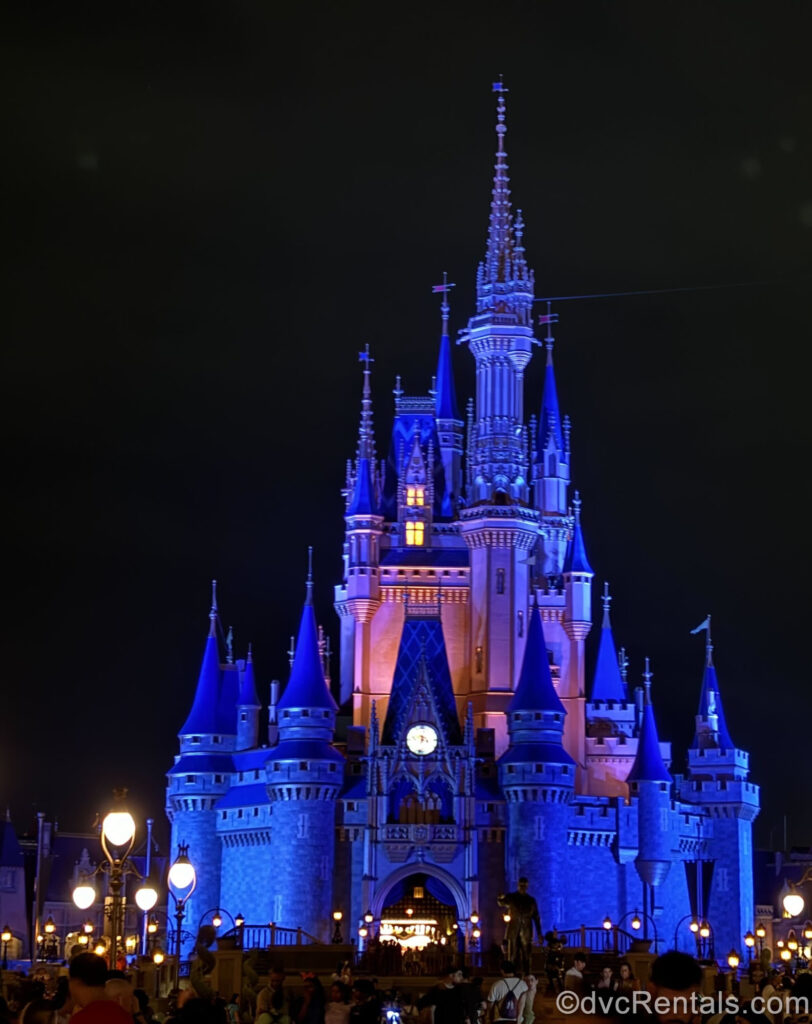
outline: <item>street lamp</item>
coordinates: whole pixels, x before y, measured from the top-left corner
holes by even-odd
[[[6,970],[8,966],[7,957],[7,947],[13,936],[12,931],[7,923],[0,934],[0,939],[2,942],[2,969]]]
[[[212,919],[212,923],[215,928],[219,929],[222,924],[222,917],[218,909],[215,913]]]
[[[182,940],[182,925],[185,912],[185,904],[195,889],[197,880],[195,868],[188,857],[188,845],[179,844],[177,857],[169,869],[168,878],[168,890],[175,903],[176,935],[175,950],[178,969],[180,969]]]
[[[134,844],[136,829],[135,821],[126,806],[126,789],[114,789],[114,806],[103,819],[100,839],[102,848],[107,860],[99,865],[94,873],[109,872],[109,910],[104,908],[110,919],[110,968],[115,969],[117,961],[118,943],[124,927],[124,908],[121,894],[125,875],[132,874],[145,883],[135,892],[135,901],[140,909],[146,911],[153,908],[159,896],[155,887],[143,879],[128,859]],[[87,875],[82,875],[72,894],[75,905],[81,910],[88,910],[98,895]],[[49,931],[46,922],[45,931]]]
[[[727,960],[728,964],[732,971],[735,971],[738,967],[740,963],[740,959],[739,954],[734,950],[732,948],[728,955]]]
[[[748,962],[752,961],[753,951],[756,940],[755,935],[749,930],[744,936],[744,942],[748,952]]]
[[[156,966],[160,966],[165,960],[165,955],[161,949],[157,949],[153,952],[152,957],[153,962]]]
[[[612,929],[613,925],[612,920],[608,914],[604,919],[602,923],[603,928],[608,931]]]
[[[627,917],[631,916],[630,926],[634,932],[639,932],[645,923],[646,929],[643,938],[649,940],[648,929],[650,923],[653,932],[655,953],[658,953],[659,938],[655,922],[648,913],[635,909],[633,912],[629,912],[623,915],[618,923],[618,928],[622,927],[623,923]],[[603,925],[606,929],[606,920]]]
[[[334,910],[332,914],[333,921],[335,922],[332,940],[332,944],[343,944],[343,939],[341,931],[341,922],[343,918],[343,912],[340,910]]]
[[[374,916],[369,908],[364,915],[364,922],[368,925],[372,924],[374,920]]]

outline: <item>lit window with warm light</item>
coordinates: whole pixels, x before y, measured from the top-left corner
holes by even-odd
[[[412,507],[416,506],[421,507],[425,505],[425,488],[422,486],[412,485],[408,485],[406,491],[406,505]]]
[[[409,546],[419,546],[424,544],[424,524],[421,522],[410,521],[405,524],[406,538],[406,544]]]

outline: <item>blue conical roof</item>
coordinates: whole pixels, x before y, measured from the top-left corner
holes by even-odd
[[[453,377],[450,340],[448,335],[444,333],[441,338],[436,377],[436,419],[461,421],[457,403]]]
[[[704,672],[698,712],[698,716],[705,720],[715,717],[717,727],[718,745],[720,749],[729,750],[735,749],[726,722],[715,667],[709,660]],[[700,745],[699,733],[696,733],[692,745],[692,749],[698,749]]]
[[[382,744],[396,744],[412,710],[416,693],[422,683],[430,692],[446,741],[453,745],[459,744],[462,738],[441,619],[437,618],[406,618],[402,630],[388,706],[381,739]]]
[[[576,512],[573,534],[567,548],[563,569],[563,573],[585,573],[594,574],[587,557],[580,521],[580,516]]]
[[[198,734],[216,734],[220,732],[218,717],[218,704],[220,669],[215,626],[216,620],[212,615],[210,632],[207,639],[192,708],[179,736]]]
[[[626,689],[621,676],[608,609],[605,612],[601,631],[599,647],[592,689],[592,701],[616,701],[620,702],[626,700]]]
[[[508,712],[523,711],[551,711],[566,714],[565,709],[554,688],[539,609],[536,604],[531,611],[529,627],[522,667],[516,690],[508,708]]]
[[[337,710],[337,706],[327,686],[324,675],[322,662],[318,646],[318,633],[314,609],[309,597],[302,612],[294,660],[289,680],[278,704],[278,709],[305,708],[316,708]]]
[[[347,510],[347,515],[374,515],[374,497],[370,459],[362,456],[358,461],[357,475],[352,497],[350,504]]]
[[[560,452],[564,452],[563,435],[551,346],[548,350],[543,395],[537,438],[537,458],[541,458],[552,432],[554,447]]]
[[[662,759],[652,704],[648,700],[644,704],[636,758],[626,781],[649,782],[673,782],[672,777],[666,768]]]
[[[238,706],[260,708],[261,706],[256,690],[255,677],[252,656],[249,649],[249,654],[242,674],[238,702]]]

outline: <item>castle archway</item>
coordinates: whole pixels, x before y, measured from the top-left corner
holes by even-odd
[[[420,862],[402,865],[393,871],[377,888],[374,894],[371,911],[380,922],[380,936],[382,940],[397,941],[404,950],[425,948],[429,944],[456,946],[460,937],[459,922],[468,917],[468,901],[464,890],[453,876],[440,868]]]

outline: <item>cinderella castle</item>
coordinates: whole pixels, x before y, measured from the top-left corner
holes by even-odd
[[[398,378],[386,458],[379,458],[373,426],[371,358],[363,352],[360,428],[355,458],[348,463],[344,510],[343,578],[333,593],[340,630],[340,680],[332,685],[324,633],[316,622],[310,573],[287,685],[271,684],[265,735],[252,658],[234,659],[230,637],[223,642],[214,601],[197,687],[168,779],[167,802],[173,845],[186,844],[199,881],[189,901],[189,922],[217,906],[252,923],[296,929],[327,942],[338,910],[347,939],[366,926],[410,945],[443,938],[483,949],[503,940],[505,926],[497,898],[525,875],[539,904],[543,930],[599,926],[605,917],[624,928],[636,911],[661,948],[695,949],[691,918],[707,920],[717,955],[726,955],[753,926],[752,823],[759,810],[759,789],[748,780],[748,753],[734,744],[727,728],[708,629],[704,670],[697,664],[695,734],[684,766],[672,763],[670,744],[660,740],[648,661],[639,685],[627,680],[626,659],[613,640],[608,587],[603,586],[601,628],[591,646],[594,571],[587,555],[568,421],[560,412],[549,311],[537,340],[534,322],[534,276],[527,263],[521,211],[512,212],[507,161],[505,90],[497,84],[496,156],[486,254],[476,273],[476,308],[459,340],[475,359],[476,393],[461,414],[452,368],[447,285],[440,286],[442,323],[436,376],[426,394],[407,394]],[[533,355],[547,360],[542,394],[526,396],[537,415],[526,415],[524,373]]]

